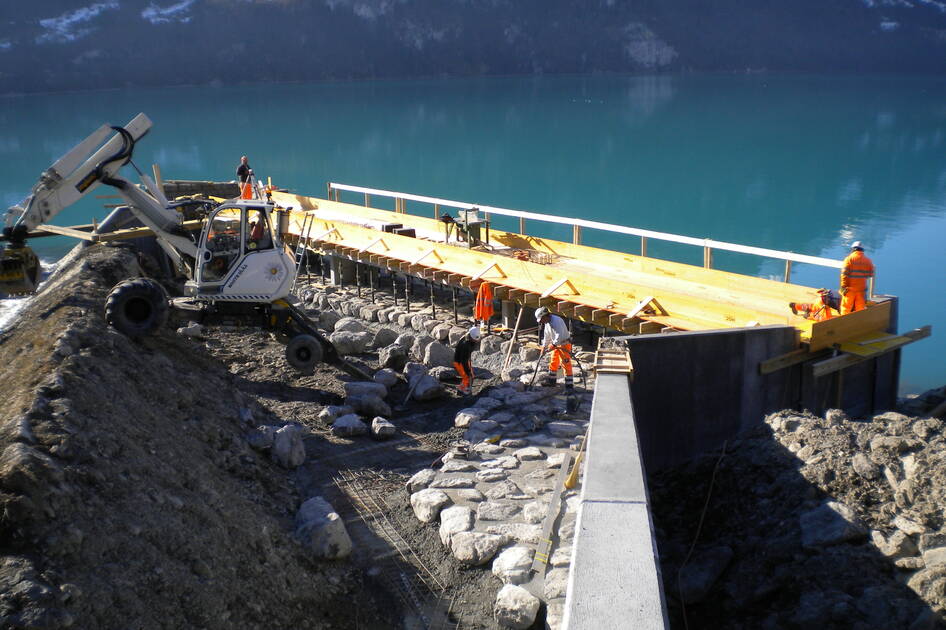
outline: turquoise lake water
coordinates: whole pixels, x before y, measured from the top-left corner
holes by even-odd
[[[942,283],[946,257],[946,80],[938,78],[750,76],[504,78],[201,88],[141,89],[0,99],[0,201],[5,207],[24,198],[42,170],[102,123],[123,124],[143,110],[155,125],[136,150],[135,161],[146,172],[157,161],[167,179],[231,180],[240,155],[247,154],[257,174],[305,195],[324,196],[327,181],[404,191],[502,207],[556,214],[839,259],[844,257],[852,240],[862,240],[877,267],[876,291],[900,296],[900,331],[932,323],[934,336],[909,346],[902,352],[901,393],[919,392],[946,383],[946,295]],[[724,269],[767,277],[780,277],[783,262],[717,252],[713,264]],[[56,224],[84,223],[107,215],[101,204],[116,200],[86,199],[59,215]],[[837,270],[795,264],[792,280],[802,285],[838,287]],[[701,265],[701,249],[650,242],[648,254]],[[639,239],[584,230],[583,243],[637,252]],[[58,237],[33,240],[34,249],[47,261],[61,257],[75,242]],[[529,232],[570,241],[570,228],[544,228],[530,221]]]

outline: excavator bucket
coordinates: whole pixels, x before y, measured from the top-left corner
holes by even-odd
[[[40,273],[40,262],[33,250],[25,245],[16,247],[10,246],[4,249],[0,258],[0,294],[15,295],[28,295],[34,293],[38,285]]]

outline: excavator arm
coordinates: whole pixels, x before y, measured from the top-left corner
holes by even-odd
[[[179,214],[169,206],[163,193],[147,175],[141,174],[143,189],[120,175],[119,170],[131,160],[135,143],[151,129],[151,120],[141,112],[122,128],[103,125],[44,171],[26,199],[9,208],[5,216],[3,234],[9,245],[3,253],[0,277],[0,291],[13,294],[33,292],[37,273],[17,268],[37,259],[25,243],[29,231],[52,220],[62,211],[90,193],[103,183],[116,188],[140,221],[155,232],[163,249],[178,263],[182,254],[196,258],[197,248],[192,237],[182,229]]]

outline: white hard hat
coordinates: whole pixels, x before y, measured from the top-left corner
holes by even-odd
[[[540,307],[535,310],[534,315],[535,318],[538,322],[543,317],[549,313],[548,309],[544,307]]]
[[[863,249],[863,246],[861,241],[856,241],[851,245],[851,249]]]
[[[480,329],[475,326],[469,329],[469,335],[471,339],[475,341],[479,339],[481,335]]]

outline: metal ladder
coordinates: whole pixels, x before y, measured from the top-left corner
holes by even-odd
[[[305,213],[294,253],[296,272],[290,289],[290,293],[294,293],[298,281],[302,263],[305,258],[307,249],[309,244],[311,230],[314,222],[314,215],[310,213]]]

